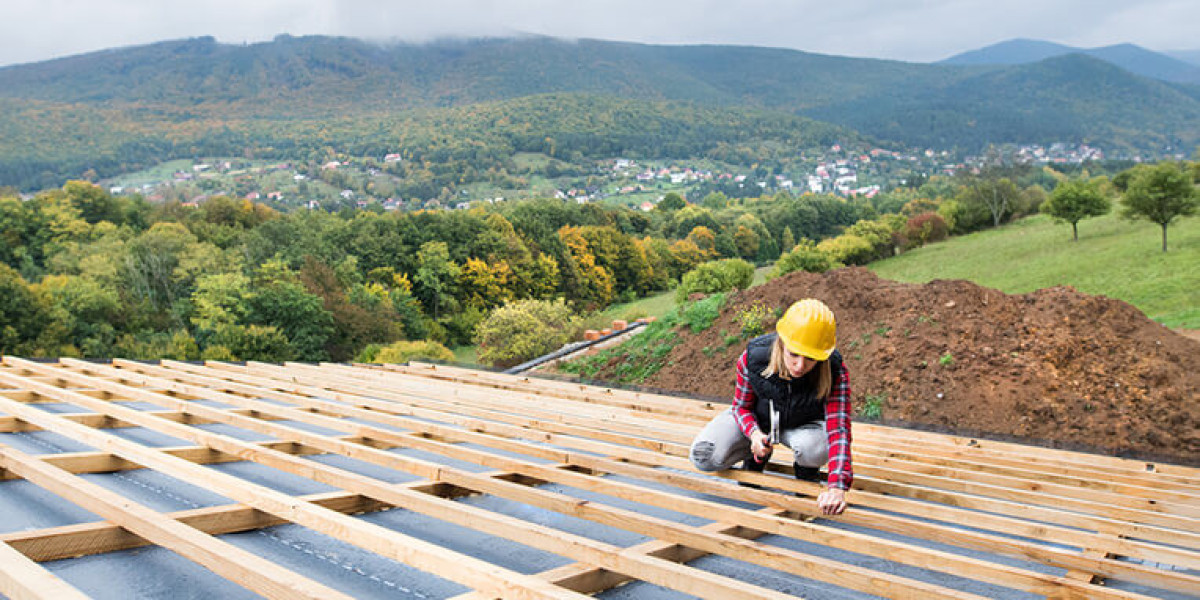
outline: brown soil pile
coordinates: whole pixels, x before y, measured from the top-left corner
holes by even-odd
[[[1200,344],[1152,321],[1132,306],[1117,300],[1080,293],[1069,287],[1050,288],[1023,295],[1009,295],[962,280],[938,280],[919,286],[880,279],[864,268],[846,268],[824,274],[796,273],[732,295],[714,326],[696,335],[684,332],[666,367],[644,385],[698,395],[731,398],[734,384],[734,363],[744,348],[744,342],[727,343],[742,330],[736,316],[753,305],[782,309],[807,296],[821,299],[833,309],[838,319],[838,346],[850,371],[854,403],[861,408],[867,401],[882,401],[882,421],[992,437],[1195,464],[1200,463]],[[772,312],[765,331],[775,329]]]

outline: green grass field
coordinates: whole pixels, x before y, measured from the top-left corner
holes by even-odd
[[[612,305],[599,313],[599,319],[604,322],[618,319],[630,321],[643,317],[662,317],[675,307],[674,291],[669,291],[639,299],[628,303]]]
[[[599,319],[606,322],[616,319],[631,321],[637,318],[651,316],[661,318],[676,306],[673,289],[665,292],[637,300],[629,303],[613,305],[599,313]],[[751,286],[756,286],[765,282],[767,274],[774,266],[757,267]]]
[[[1082,292],[1117,298],[1135,306],[1160,323],[1173,328],[1200,329],[1200,217],[1178,220],[1168,228],[1168,253],[1161,252],[1161,228],[1154,223],[1125,221],[1112,214],[1079,222],[1079,242],[1072,242],[1070,224],[1056,224],[1047,216],[1033,216],[1001,228],[955,238],[868,265],[880,277],[917,284],[936,279],[965,279],[1009,293],[1024,293],[1046,287],[1069,285]]]

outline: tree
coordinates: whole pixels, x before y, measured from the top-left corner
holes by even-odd
[[[416,295],[435,319],[440,318],[441,311],[454,301],[454,286],[459,276],[460,267],[449,259],[449,250],[446,242],[427,242],[422,245],[418,254],[418,268],[413,280],[416,285]]]
[[[475,340],[479,347],[479,360],[498,366],[511,366],[521,362],[553,351],[572,339],[578,333],[579,321],[561,298],[555,301],[526,300],[509,303],[494,310],[477,328]]]
[[[935,213],[930,212],[916,215],[906,221],[904,237],[909,247],[918,247],[933,242],[944,240],[948,235],[948,227],[943,219]]]
[[[1077,223],[1084,218],[1103,215],[1109,212],[1111,208],[1111,203],[1099,190],[1097,186],[1090,182],[1082,179],[1061,182],[1054,190],[1047,201],[1042,204],[1041,211],[1050,215],[1058,222],[1071,223],[1074,241],[1078,241]]]
[[[610,304],[615,296],[614,284],[615,280],[612,271],[597,263],[597,258],[591,246],[583,233],[583,228],[567,226],[560,229],[558,233],[561,241],[567,250],[565,259],[572,264],[566,265],[568,271],[573,272],[576,276],[572,289],[568,289],[568,297],[580,306],[590,309],[602,308]]]
[[[697,227],[702,225],[715,233],[722,229],[713,216],[711,211],[700,206],[690,205],[680,210],[673,215],[671,233],[680,238],[685,237]]]
[[[743,225],[738,225],[734,235],[735,242],[739,256],[749,259],[754,259],[758,253],[759,247],[759,239],[757,234],[751,229]]]
[[[670,245],[671,261],[671,277],[680,277],[685,273],[694,268],[705,260],[706,254],[693,242],[689,240],[679,240]]]
[[[726,208],[729,203],[728,197],[723,193],[716,191],[717,192],[712,192],[705,196],[701,202],[701,205],[706,208],[713,210],[718,210]]]
[[[40,331],[45,311],[44,307],[29,287],[26,281],[13,269],[0,263],[0,354],[9,354],[20,352],[22,348],[27,348]]]
[[[708,259],[716,256],[716,236],[710,228],[702,225],[692,228],[685,239],[694,243],[705,254]]]
[[[660,200],[656,206],[656,210],[664,212],[673,212],[683,208],[687,205],[686,201],[677,193],[673,192],[669,192]]]
[[[833,238],[825,239],[816,246],[818,250],[828,255],[831,260],[850,265],[862,265],[870,261],[874,253],[874,249],[869,240],[854,234],[844,234]]]
[[[353,356],[354,352],[371,343],[388,343],[400,337],[402,330],[387,293],[381,286],[372,283],[378,290],[378,295],[366,292],[361,284],[353,283],[347,288],[342,285],[335,270],[314,258],[309,257],[300,273],[300,278],[308,292],[321,298],[325,309],[332,317],[333,331],[325,346],[332,360],[343,361]]]
[[[968,210],[975,207],[985,210],[992,218],[992,227],[998,227],[1002,220],[1012,214],[1013,208],[1020,196],[1020,190],[1012,181],[1006,178],[995,179],[985,178],[974,178],[964,189],[958,198]]]
[[[98,186],[87,181],[69,181],[64,185],[63,189],[72,205],[79,211],[82,218],[90,224],[106,221],[120,225],[123,221],[123,216],[120,205],[109,193]]]
[[[270,285],[256,289],[246,300],[247,308],[247,319],[251,325],[261,325],[265,329],[273,327],[285,336],[298,354],[299,359],[311,361],[328,359],[327,344],[334,331],[334,324],[332,314],[325,309],[321,298],[307,292],[302,285],[288,281],[278,281]],[[262,337],[250,336],[245,341],[248,347],[254,347],[261,342],[263,348],[277,348],[273,337],[264,333]],[[247,334],[258,333],[247,328]],[[244,355],[234,350],[243,359]],[[221,344],[232,348],[229,344]]]
[[[483,260],[472,258],[467,260],[461,269],[458,283],[463,300],[466,305],[486,310],[500,305],[513,298],[512,286],[513,274],[507,262],[496,262],[490,263]]]
[[[845,233],[858,236],[866,240],[872,246],[872,256],[869,260],[889,257],[895,254],[895,247],[893,241],[893,231],[891,226],[882,219],[878,220],[868,220],[864,219],[845,229]]]
[[[675,292],[676,303],[682,303],[687,300],[690,295],[695,293],[710,294],[729,291],[735,289],[746,289],[751,285],[754,274],[754,266],[743,260],[734,258],[707,262],[699,265],[694,269],[685,274]]]
[[[774,268],[768,275],[769,280],[798,270],[807,272],[822,273],[828,270],[834,266],[828,255],[818,249],[812,240],[803,239],[789,251],[784,253],[775,264]]]
[[[791,227],[785,227],[783,231],[781,242],[781,248],[784,253],[790,252],[796,246],[796,241],[793,233]]]
[[[1167,227],[1176,218],[1189,216],[1195,213],[1199,200],[1191,173],[1180,163],[1164,162],[1154,166],[1141,168],[1130,180],[1124,196],[1124,206],[1122,216],[1129,219],[1145,219],[1160,225],[1162,232],[1162,251],[1167,252]]]

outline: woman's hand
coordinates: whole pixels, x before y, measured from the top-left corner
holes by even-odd
[[[845,491],[839,488],[831,487],[820,493],[817,498],[817,505],[825,515],[837,515],[842,513],[847,507],[847,503],[845,499]]]
[[[770,455],[772,451],[772,446],[767,435],[760,430],[756,430],[751,436],[751,449],[754,456],[757,461],[761,462],[767,459]]]

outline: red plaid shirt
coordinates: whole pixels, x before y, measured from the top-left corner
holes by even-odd
[[[825,404],[825,421],[829,447],[828,486],[847,490],[851,487],[853,476],[851,458],[850,384],[847,370],[843,361],[840,377],[834,383]],[[749,439],[759,428],[754,415],[754,410],[757,397],[749,383],[746,371],[748,354],[743,352],[736,365],[736,385],[732,407],[734,415],[744,435]]]

